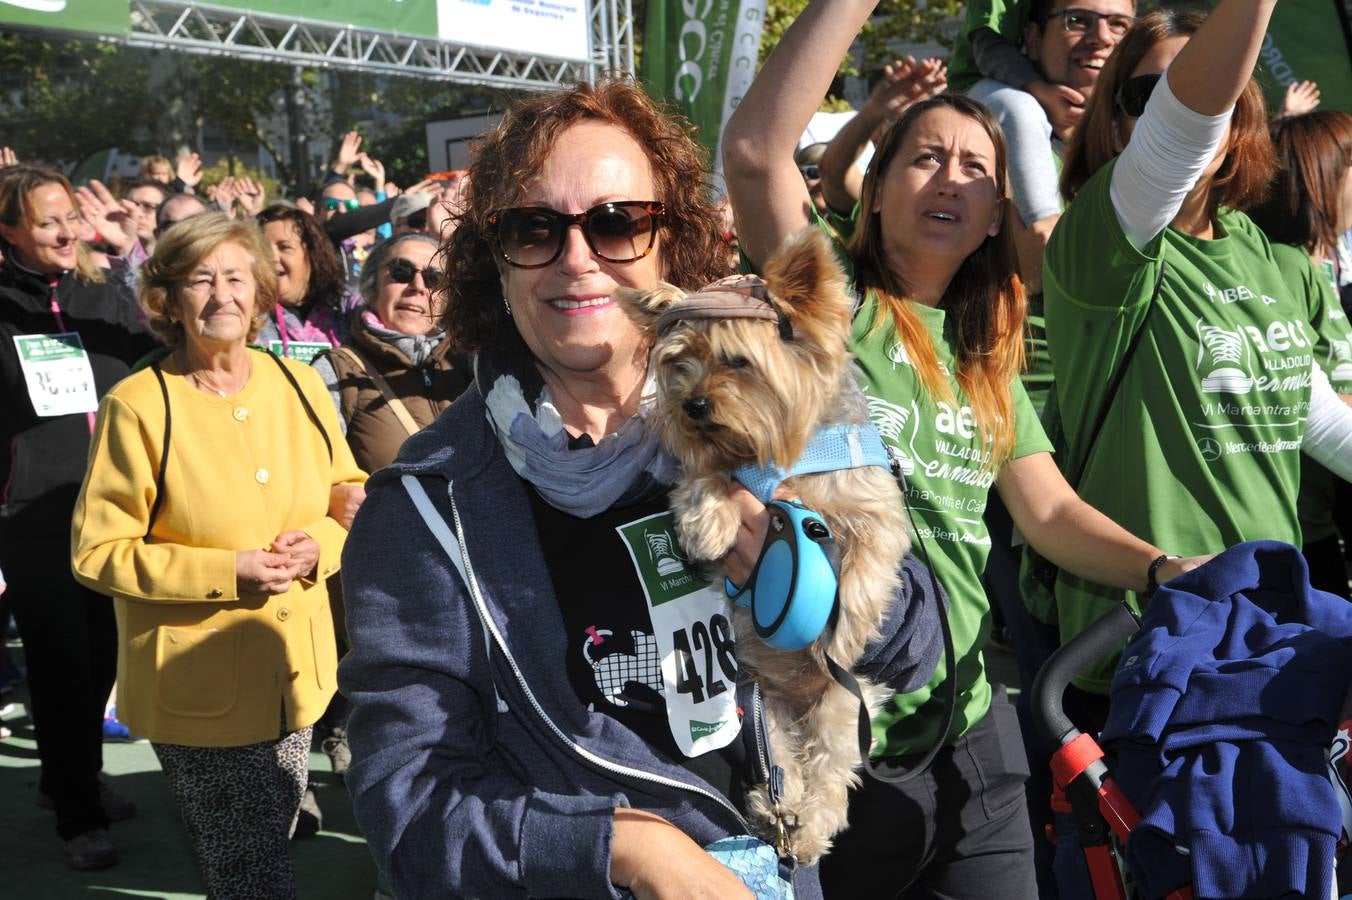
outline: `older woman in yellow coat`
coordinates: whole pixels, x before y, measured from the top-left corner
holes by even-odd
[[[131,729],[151,740],[193,841],[210,897],[294,897],[288,838],[306,784],[311,728],[335,691],[336,650],[324,579],[337,571],[345,534],[340,518],[365,479],[346,445],[325,388],[312,369],[247,347],[277,297],[273,257],[255,224],[210,214],[183,221],[164,235],[142,273],[142,301],[151,327],[169,341],[170,354],[114,386],[101,403],[87,477],[73,519],[74,571],[81,583],[114,598],[119,630],[119,714]]]

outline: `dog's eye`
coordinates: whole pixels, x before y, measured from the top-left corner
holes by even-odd
[[[750,364],[749,360],[743,356],[737,355],[735,356],[727,356],[723,357],[722,362],[728,367],[734,369],[740,369],[748,367]]]

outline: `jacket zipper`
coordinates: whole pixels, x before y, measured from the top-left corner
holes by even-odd
[[[731,813],[748,834],[752,833],[749,824],[739,811],[724,798],[696,786],[610,761],[588,750],[569,738],[549,717],[533,694],[492,618],[480,593],[475,572],[467,550],[461,519],[453,493],[453,483],[449,483],[447,492],[457,535],[462,536],[459,541],[461,557],[468,575],[468,586],[480,617],[509,665],[518,684],[532,708],[558,740],[578,756],[612,773],[697,794],[714,801]]]
[[[762,694],[758,682],[753,682],[753,728],[761,775],[766,783],[770,801],[774,807],[778,808],[782,793],[783,771],[777,766],[772,764],[768,753],[766,727],[763,712]]]

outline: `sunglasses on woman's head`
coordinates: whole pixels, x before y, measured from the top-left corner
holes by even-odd
[[[1115,97],[1116,104],[1123,113],[1132,118],[1139,118],[1143,113],[1148,100],[1162,75],[1161,73],[1156,73],[1136,76],[1128,79],[1119,85]]]
[[[354,211],[360,207],[360,202],[356,199],[324,198],[324,206],[327,211],[335,211],[343,209],[347,211]]]
[[[444,283],[445,275],[442,269],[431,266],[420,269],[410,260],[402,258],[397,258],[388,262],[386,266],[387,275],[391,281],[402,284],[411,283],[416,275],[421,272],[424,283],[430,291],[437,289]]]
[[[568,230],[574,225],[578,225],[588,246],[597,257],[610,263],[628,263],[647,256],[654,244],[657,221],[665,212],[662,202],[629,200],[603,203],[577,214],[565,214],[546,207],[520,207],[497,210],[488,216],[489,232],[506,262],[518,268],[539,268],[554,262],[562,252]]]

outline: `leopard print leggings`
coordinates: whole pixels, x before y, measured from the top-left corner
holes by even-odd
[[[238,747],[198,747],[157,743],[152,745],[169,783],[172,796],[191,837],[210,900],[295,900],[295,886],[288,842],[307,783],[312,728],[306,727],[275,740]]]

